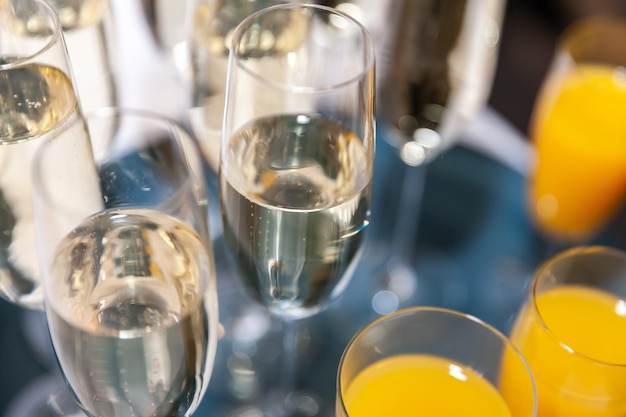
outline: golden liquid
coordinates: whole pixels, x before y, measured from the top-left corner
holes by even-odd
[[[220,198],[224,220],[225,241],[231,250],[240,274],[253,296],[277,314],[301,317],[315,312],[332,297],[336,297],[348,270],[358,255],[369,220],[371,169],[366,149],[355,133],[327,119],[302,115],[283,115],[255,120],[235,133],[228,144],[228,157],[222,161]]]
[[[57,68],[38,64],[30,64],[10,69],[0,71],[0,145],[22,142],[43,134],[49,131],[67,118],[77,105],[77,99],[70,79],[67,74]],[[10,61],[5,58],[4,62]]]
[[[212,255],[196,232],[185,223],[157,211],[144,209],[123,209],[101,212],[88,218],[78,226],[59,244],[47,280],[47,310],[52,340],[63,373],[79,402],[95,416],[137,416],[170,417],[186,415],[186,411],[193,412],[209,379],[214,355],[217,315],[214,282],[215,276]]]
[[[192,38],[193,42],[210,54],[217,56],[227,56],[234,30],[241,21],[250,15],[264,8],[283,3],[283,1],[271,0],[260,0],[252,2],[248,0],[219,0],[211,2],[201,3],[194,9]],[[284,11],[281,19],[277,19],[277,23],[265,29],[257,30],[249,29],[249,35],[243,39],[240,46],[242,55],[247,47],[254,48],[257,54],[259,49],[266,53],[271,51],[276,54],[280,54],[294,51],[306,36],[309,25],[308,20],[300,11]]]
[[[42,142],[40,138],[62,124],[68,129],[80,128],[81,119],[78,110],[78,103],[70,77],[57,68],[38,64],[31,64],[0,71],[0,173],[0,256],[0,296],[16,303],[32,307],[38,303],[38,297],[30,297],[37,292],[39,281],[36,241],[33,220],[31,166],[34,155]],[[8,63],[16,59],[13,57],[1,57],[0,62]]]

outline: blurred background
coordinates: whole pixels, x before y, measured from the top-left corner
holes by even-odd
[[[489,103],[490,107],[508,124],[509,133],[517,134],[522,140],[527,138],[528,126],[534,101],[550,62],[557,38],[569,23],[584,16],[596,14],[626,15],[626,3],[622,0],[508,0],[503,27],[498,64]],[[33,315],[0,299],[0,417],[10,417],[8,411],[17,407],[16,402],[28,403],[29,397],[20,396],[26,387],[35,389],[32,384],[38,377],[49,373],[50,359],[45,352],[37,351],[35,346],[47,343],[48,336],[42,323]],[[533,266],[535,237],[531,231],[525,218],[521,192],[524,179],[518,174],[475,154],[454,153],[433,165],[430,181],[442,181],[444,185],[466,174],[453,171],[452,166],[462,159],[466,164],[468,159],[481,166],[475,173],[483,178],[480,189],[473,196],[475,203],[463,206],[463,215],[471,216],[473,208],[476,213],[485,208],[485,201],[476,200],[476,194],[490,199],[513,216],[505,219],[505,231],[522,231],[522,237],[513,234],[519,257],[527,264],[517,264],[521,275],[529,275]],[[453,250],[450,235],[458,235],[461,227],[467,232],[467,226],[453,222],[443,225],[428,217],[437,211],[443,197],[427,185],[425,195],[425,207],[420,216],[426,219],[419,227],[424,240],[431,239],[431,246]],[[488,316],[510,301],[494,289],[494,297],[499,299],[489,306],[474,306],[474,313],[498,322],[499,327],[504,327],[508,320],[507,316]],[[468,257],[456,265],[470,265],[475,252],[454,252],[459,258]],[[494,220],[492,227],[502,229],[503,225]],[[140,0],[116,0],[114,4],[131,1],[140,2]],[[472,273],[479,274],[484,271],[478,266]],[[493,290],[493,282],[485,281],[485,285]],[[24,332],[25,325],[35,330],[28,333]],[[132,42],[132,39],[121,38],[122,42]],[[452,212],[452,219],[462,213]],[[499,282],[503,286],[519,285]],[[156,86],[153,94],[157,94],[160,86]],[[48,387],[42,386],[42,392],[47,392]],[[505,188],[511,192],[503,196]],[[492,181],[483,179],[498,177]],[[498,194],[495,199],[490,193]],[[32,337],[41,339],[33,342]]]

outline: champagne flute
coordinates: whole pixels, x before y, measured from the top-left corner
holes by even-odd
[[[232,256],[235,272],[253,299],[282,321],[282,372],[278,387],[265,385],[270,399],[273,391],[286,401],[298,390],[298,338],[304,328],[302,319],[314,316],[342,294],[358,259],[369,220],[370,192],[374,151],[374,53],[368,33],[356,20],[331,8],[313,5],[283,4],[263,9],[243,20],[234,31],[230,49],[219,178],[225,245]],[[286,402],[285,409],[274,411],[280,415],[295,415]]]
[[[374,55],[368,34],[360,24],[346,15],[322,6],[285,4],[267,8],[244,20],[235,31],[231,45],[220,171],[220,191],[225,238],[241,278],[254,298],[280,317],[301,318],[314,314],[340,295],[350,276],[349,269],[356,263],[368,222],[374,139],[373,89],[374,85]]]
[[[537,402],[537,394],[532,374],[525,359],[510,341],[496,329],[475,317],[454,310],[430,307],[414,307],[401,310],[378,319],[369,324],[352,339],[344,351],[337,373],[337,386],[336,417],[358,417],[390,415],[397,417],[423,415],[444,417],[458,415],[483,417],[492,416],[535,417]]]
[[[432,282],[419,276],[415,255],[424,184],[430,162],[443,154],[459,140],[465,128],[485,105],[491,86],[496,65],[500,31],[505,5],[505,0],[413,0],[377,2],[376,8],[364,1],[354,0],[349,2],[325,1],[362,17],[364,23],[374,34],[378,59],[377,92],[377,117],[379,142],[374,176],[373,227],[358,274],[373,277],[375,283],[367,288],[372,308],[369,317],[360,306],[358,320],[370,321],[375,317],[392,312],[399,308],[422,304],[448,305],[446,291],[440,280]]]
[[[162,57],[176,69],[186,96],[185,101],[188,108],[184,118],[193,132],[199,143],[205,159],[215,175],[219,169],[219,162],[228,55],[232,34],[236,26],[246,17],[264,8],[284,3],[304,3],[300,0],[142,0],[141,12],[148,26],[152,37]]]
[[[188,55],[188,69],[185,80],[188,107],[184,116],[185,121],[197,140],[204,157],[210,169],[207,173],[211,189],[217,191],[220,152],[227,72],[228,54],[233,31],[242,20],[255,12],[267,7],[284,3],[302,3],[302,0],[188,0],[189,12],[186,21],[185,43]],[[212,231],[216,235],[222,233],[221,220],[218,218]],[[163,23],[173,23],[169,20]]]
[[[626,196],[626,145],[622,139],[626,129],[621,110],[626,104],[626,53],[620,44],[626,33],[626,20],[612,17],[589,17],[575,22],[566,30],[558,41],[552,64],[536,100],[531,123],[531,136],[535,152],[535,159],[531,169],[528,187],[528,210],[537,227],[552,244],[563,245],[581,244],[595,238],[620,209]]]
[[[16,1],[3,1],[0,5],[0,101],[2,120],[0,138],[0,294],[9,301],[30,308],[41,308],[40,286],[31,198],[32,190],[31,163],[34,154],[41,142],[58,131],[80,129],[82,125],[82,116],[76,94],[62,30],[56,13],[46,2],[38,0],[20,0]]]
[[[37,154],[34,167],[35,187],[34,201],[48,325],[56,356],[63,374],[79,405],[87,415],[126,416],[188,416],[197,407],[207,387],[216,351],[218,319],[215,267],[207,223],[207,206],[200,154],[194,143],[177,124],[154,114],[129,110],[105,109],[88,116],[87,127],[82,133],[62,132],[44,143]]]
[[[512,329],[510,338],[526,358],[536,380],[538,395],[538,417],[588,417],[601,416],[606,417],[623,416],[626,411],[626,395],[623,388],[626,383],[626,252],[605,246],[576,246],[558,253],[547,260],[537,270],[525,303],[520,310]],[[518,382],[511,377],[511,386],[515,386]]]
[[[117,43],[110,0],[48,0],[57,13],[64,32],[64,36],[74,75],[82,109],[85,114],[103,107],[110,107],[116,105],[117,101],[116,80],[117,66]]]
[[[193,0],[188,41],[191,64],[191,75],[189,121],[192,129],[199,142],[205,158],[213,171],[217,173],[219,169],[220,144],[223,118],[228,56],[232,34],[236,26],[246,17],[264,8],[283,3],[303,3],[297,0],[288,1],[282,0]]]

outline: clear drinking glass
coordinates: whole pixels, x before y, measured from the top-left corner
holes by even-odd
[[[336,417],[392,416],[397,417],[422,415],[435,416],[490,416],[533,417],[536,412],[537,395],[532,374],[524,358],[508,339],[494,328],[475,317],[453,310],[430,307],[412,307],[381,317],[368,325],[355,336],[345,349],[338,369]]]
[[[141,11],[159,53],[163,58],[177,70],[178,74],[184,78],[188,77],[190,69],[190,54],[188,42],[188,35],[190,31],[191,23],[191,14],[192,7],[196,0],[141,0]]]
[[[406,307],[427,304],[445,305],[450,297],[441,281],[432,282],[419,275],[420,265],[415,261],[424,186],[430,163],[459,141],[466,127],[486,104],[496,67],[501,27],[506,0],[380,0],[374,4],[365,0],[336,1],[328,0],[323,3],[333,4],[359,17],[372,34],[377,53],[377,104],[378,148],[374,179],[373,224],[358,275],[370,277],[372,283],[362,295],[368,298],[359,305],[359,319],[366,323],[379,316]],[[363,305],[373,305],[369,312]]]
[[[218,316],[215,266],[207,224],[207,206],[200,154],[195,144],[181,127],[161,116],[131,110],[105,109],[88,116],[88,136],[63,131],[44,143],[37,154],[35,164],[35,210],[48,325],[56,356],[67,383],[81,408],[89,415],[158,417],[191,415],[200,402],[211,376],[217,341]]]
[[[82,109],[86,113],[105,107],[110,107],[117,104],[116,76],[117,72],[117,43],[110,0],[48,0],[57,12],[63,30],[68,52],[70,58]]]
[[[225,97],[228,55],[233,32],[238,24],[246,17],[264,8],[283,3],[302,3],[302,1],[268,0],[192,0],[192,10],[189,22],[191,29],[188,35],[188,41],[191,65],[190,86],[191,102],[189,112],[189,123],[199,142],[206,160],[213,171],[217,173],[219,169],[220,146]]]
[[[331,8],[313,5],[283,4],[263,9],[243,20],[234,31],[230,47],[219,177],[225,248],[233,260],[231,272],[245,290],[236,302],[247,292],[255,302],[246,301],[272,316],[244,311],[239,320],[256,323],[250,337],[269,336],[278,356],[255,354],[238,346],[239,357],[233,357],[230,373],[251,371],[246,379],[231,374],[233,383],[245,384],[246,391],[234,387],[236,393],[248,394],[240,405],[256,412],[280,416],[296,416],[302,401],[316,405],[317,392],[303,392],[303,363],[311,357],[303,356],[311,330],[303,319],[315,315],[341,295],[358,260],[369,218],[370,193],[374,150],[374,53],[368,33],[357,21]],[[269,361],[276,364],[268,370]]]
[[[623,40],[626,35],[626,20],[615,17],[590,17],[573,23],[562,35],[557,44],[552,63],[535,103],[531,125],[531,137],[535,151],[535,159],[531,167],[528,188],[528,210],[538,229],[551,241],[561,244],[582,244],[596,237],[622,207],[626,196],[626,142],[622,139],[626,133],[626,123],[621,110],[626,104],[626,52],[623,47]]]
[[[536,381],[539,399],[537,416],[542,417],[600,417],[623,416],[626,411],[626,394],[623,389],[626,384],[626,252],[603,246],[578,246],[561,252],[544,262],[536,272],[525,304],[521,309],[512,329],[510,338],[527,359]]]
[[[0,136],[0,294],[9,301],[32,308],[41,307],[40,285],[32,204],[31,160],[42,140],[58,132],[83,128],[82,116],[75,91],[63,34],[57,15],[47,2],[38,0],[17,0],[0,2],[0,112],[2,118]]]
[[[231,43],[220,169],[220,191],[225,239],[239,276],[252,296],[276,315],[286,318],[300,318],[314,314],[341,294],[348,281],[361,249],[365,230],[369,224],[370,196],[374,150],[374,53],[368,33],[357,21],[333,9],[314,5],[285,4],[267,8],[245,19],[234,32]]]

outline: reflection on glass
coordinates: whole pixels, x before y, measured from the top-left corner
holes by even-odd
[[[238,24],[246,17],[264,8],[283,3],[303,3],[297,0],[286,1],[281,0],[194,0],[190,24],[189,47],[191,62],[191,107],[189,111],[189,118],[193,130],[198,139],[205,158],[214,172],[218,171],[227,70],[228,53],[233,32]],[[272,48],[281,48],[288,51],[291,28],[283,28],[280,33],[281,39]],[[280,32],[268,33],[272,37]]]
[[[72,63],[72,69],[76,82],[82,109],[85,114],[103,107],[108,107],[116,104],[116,70],[117,50],[116,45],[118,41],[115,37],[110,0],[48,0],[57,12],[63,29],[69,56]]]
[[[35,209],[48,325],[55,353],[64,376],[81,408],[89,415],[154,417],[187,416],[198,407],[211,376],[217,341],[217,294],[214,260],[207,224],[207,208],[201,161],[194,144],[181,127],[158,116],[140,112],[107,109],[90,115],[87,121],[89,135],[63,132],[43,144],[36,156],[35,183]]]

